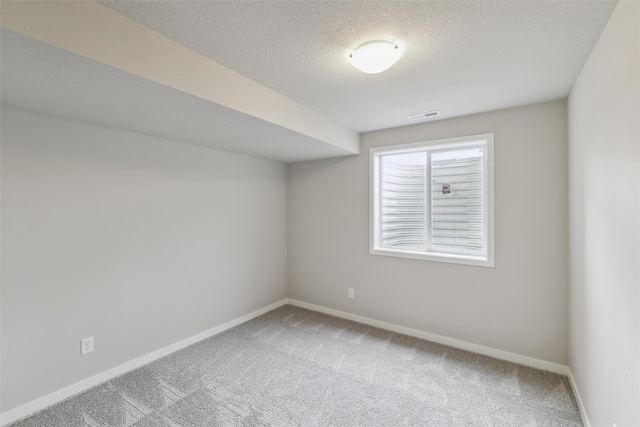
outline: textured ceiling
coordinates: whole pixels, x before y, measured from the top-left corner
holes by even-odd
[[[4,1],[2,5],[2,104],[136,131],[202,145],[289,162],[359,154],[359,135],[346,127],[141,25],[97,3],[89,1]]]
[[[358,150],[358,133],[411,124],[406,115],[434,110],[442,111],[441,119],[557,99],[566,97],[614,8],[616,1],[551,0],[543,1],[236,1],[71,1],[15,2],[2,0],[2,103],[201,145],[289,162],[356,154]],[[395,66],[382,74],[368,75],[355,70],[347,61],[349,51],[365,41],[381,39],[397,42],[405,54]]]
[[[395,2],[345,1],[126,1],[101,1],[104,5],[234,70],[359,132],[410,124],[406,115],[438,109],[442,111],[444,118],[562,98],[567,95],[615,6],[616,1],[399,1]],[[365,75],[351,67],[346,59],[349,50],[371,39],[383,39],[398,42],[405,52],[399,62],[387,72],[377,75]]]

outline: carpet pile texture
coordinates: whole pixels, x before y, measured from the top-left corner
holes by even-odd
[[[287,305],[130,372],[12,424],[11,427],[80,426],[86,427],[147,426],[185,427],[202,426],[530,426],[567,427],[582,426],[576,402],[566,377],[438,344],[292,306]]]

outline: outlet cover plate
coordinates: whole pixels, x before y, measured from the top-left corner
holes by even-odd
[[[85,355],[86,354],[94,351],[94,338],[93,336],[81,340],[81,355]]]

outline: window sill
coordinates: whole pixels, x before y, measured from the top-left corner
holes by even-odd
[[[415,252],[403,250],[382,249],[378,248],[371,248],[369,252],[372,255],[386,256],[411,259],[429,261],[459,264],[492,268],[495,267],[493,257],[481,257],[465,255],[459,255],[435,253],[429,253]]]

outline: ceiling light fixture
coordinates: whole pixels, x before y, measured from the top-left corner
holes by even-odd
[[[380,73],[388,69],[399,60],[401,53],[397,45],[393,43],[385,41],[371,41],[361,45],[349,55],[350,61],[353,66],[364,73],[373,74]]]

